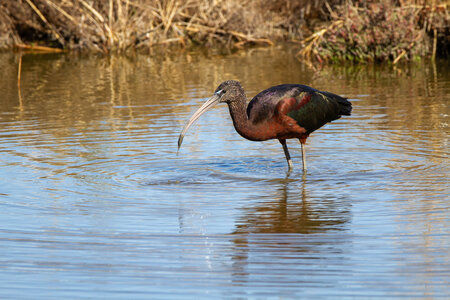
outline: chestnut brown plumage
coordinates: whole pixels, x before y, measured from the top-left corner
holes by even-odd
[[[178,150],[181,145],[185,134],[189,127],[205,112],[218,103],[224,103],[228,105],[235,129],[244,138],[254,141],[263,141],[271,139],[278,139],[282,145],[290,171],[293,167],[289,152],[286,143],[286,139],[296,138],[300,140],[302,152],[303,170],[306,171],[306,161],[304,144],[311,133],[329,122],[338,119],[343,115],[351,115],[352,105],[346,98],[327,92],[323,92],[307,86],[298,84],[284,84],[271,87],[257,94],[248,104],[244,90],[238,81],[230,80],[221,83],[214,93],[194,114],[184,127],[178,139]]]

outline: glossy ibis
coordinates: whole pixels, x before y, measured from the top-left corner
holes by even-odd
[[[298,138],[301,144],[303,167],[303,171],[306,171],[305,144],[306,140],[311,133],[329,122],[338,119],[343,115],[351,115],[352,105],[346,98],[327,92],[323,92],[307,86],[298,84],[284,84],[271,87],[259,93],[247,104],[247,98],[241,85],[238,81],[230,80],[220,84],[212,97],[205,102],[194,114],[184,127],[178,139],[178,150],[181,145],[185,134],[189,127],[205,112],[218,103],[224,103],[228,105],[235,129],[244,138],[254,141],[263,141],[271,139],[278,139],[283,148],[290,171],[293,166],[285,139]]]

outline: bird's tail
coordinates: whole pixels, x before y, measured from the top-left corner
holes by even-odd
[[[338,114],[341,115],[351,115],[352,107],[351,101],[350,103],[347,98],[342,97],[328,92],[321,92],[329,98],[333,100],[338,104],[339,110]]]

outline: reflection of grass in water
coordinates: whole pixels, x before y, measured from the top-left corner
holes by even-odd
[[[322,144],[342,149],[349,143],[393,153],[406,153],[407,159],[416,153],[428,153],[423,168],[429,168],[429,163],[444,164],[446,128],[442,125],[446,122],[445,110],[448,99],[445,82],[447,66],[443,64],[416,64],[396,66],[323,66],[320,72],[315,73],[296,61],[292,50],[258,49],[229,56],[206,56],[196,53],[152,58],[142,55],[123,57],[112,56],[100,58],[54,54],[42,55],[24,55],[22,79],[22,107],[17,99],[7,96],[2,110],[14,112],[19,108],[23,113],[2,115],[4,119],[13,118],[26,122],[30,120],[39,126],[41,138],[55,143],[43,146],[53,153],[48,159],[78,157],[83,160],[101,159],[122,148],[123,160],[146,160],[150,157],[170,157],[176,155],[176,139],[184,123],[198,106],[222,80],[232,78],[240,79],[251,97],[264,88],[280,82],[302,83],[357,99],[352,117],[323,128],[308,143],[309,158],[319,161]],[[213,156],[219,156],[223,165],[215,164],[208,169],[222,181],[242,176],[244,181],[248,172],[255,173],[254,179],[263,180],[284,174],[286,167],[282,151],[276,142],[255,143],[244,140],[236,134],[226,108],[222,106],[211,112],[188,137],[188,144],[178,158],[199,158],[199,169],[205,169]],[[4,55],[8,59],[0,60],[6,75],[0,85],[7,92],[15,83],[17,75],[15,66],[9,63],[12,56]],[[293,142],[292,154],[297,170],[301,160],[299,145]],[[79,144],[79,149],[67,146],[72,140]],[[404,168],[405,163],[394,161],[394,165]],[[240,159],[234,160],[227,153],[234,153]],[[317,172],[326,169],[326,165],[319,165]],[[414,159],[409,167],[417,168]],[[362,164],[363,169],[373,170]],[[200,170],[192,170],[196,175]],[[253,156],[258,151],[258,157]]]
[[[176,135],[180,132],[172,133],[173,128],[180,129],[185,121],[202,100],[210,95],[219,82],[228,79],[239,79],[248,92],[249,99],[261,90],[275,84],[285,82],[302,83],[357,99],[353,116],[348,120],[358,118],[357,126],[367,126],[382,131],[388,128],[400,126],[416,139],[417,146],[421,143],[442,152],[445,133],[445,106],[448,101],[448,95],[441,78],[446,76],[447,65],[443,63],[435,64],[415,64],[392,67],[386,66],[324,66],[316,73],[295,60],[292,50],[279,50],[271,48],[251,51],[228,56],[211,56],[194,53],[149,58],[143,55],[124,57],[113,56],[104,58],[62,55],[58,54],[23,56],[21,94],[22,101],[7,96],[3,107],[5,111],[14,111],[18,105],[27,116],[46,123],[49,115],[57,130],[43,129],[47,133],[61,137],[73,135],[74,131],[87,136],[99,130],[103,131],[111,129],[123,135],[139,128],[167,141],[167,152],[176,151]],[[213,111],[204,122],[218,126],[213,134],[215,142],[220,141],[221,131],[226,133],[235,132],[225,107],[218,107],[216,113],[223,117],[223,124],[216,124]],[[15,66],[7,63],[8,55],[0,62],[5,75],[0,85],[8,93],[9,87],[16,85],[17,71]],[[206,150],[208,146],[199,142],[199,133],[194,131],[189,135],[189,153],[198,149]],[[389,138],[401,140],[402,133],[392,132]],[[237,144],[223,143],[224,150],[232,150]],[[282,153],[276,148],[277,161],[284,164]],[[369,138],[381,138],[368,128]],[[147,154],[154,150],[146,147]],[[321,130],[332,130],[332,126]],[[240,137],[236,136],[236,141],[241,141]],[[202,128],[204,133],[209,129]],[[346,127],[345,131],[352,131]]]
[[[358,94],[365,96],[354,103],[357,107],[354,111],[355,117],[366,112],[371,113],[369,122],[381,131],[397,127],[398,131],[390,131],[387,138],[405,142],[402,131],[409,131],[408,135],[415,139],[414,144],[416,148],[424,145],[432,146],[436,151],[441,152],[445,149],[445,126],[446,119],[445,112],[449,97],[447,89],[443,85],[443,78],[448,77],[448,62],[440,62],[439,64],[417,63],[400,67],[380,66],[365,66],[357,65],[345,67],[341,66],[330,66],[322,68],[320,73],[316,74],[315,81],[318,85],[327,83],[331,77],[337,78],[341,82],[347,85],[346,90],[350,97],[358,98]],[[381,118],[375,121],[373,118],[375,114],[380,114]]]

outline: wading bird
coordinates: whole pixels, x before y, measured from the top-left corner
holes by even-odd
[[[193,115],[184,127],[178,139],[178,151],[189,127],[205,112],[218,103],[224,103],[228,105],[235,129],[243,137],[252,141],[263,141],[271,139],[278,139],[282,146],[287,160],[289,172],[293,166],[286,143],[286,139],[297,138],[301,143],[303,171],[306,172],[305,142],[310,134],[327,123],[340,118],[343,115],[351,115],[352,105],[346,98],[327,92],[323,92],[307,86],[298,84],[284,84],[271,87],[257,94],[248,104],[244,90],[238,81],[230,80],[220,84],[211,98],[206,101]]]

